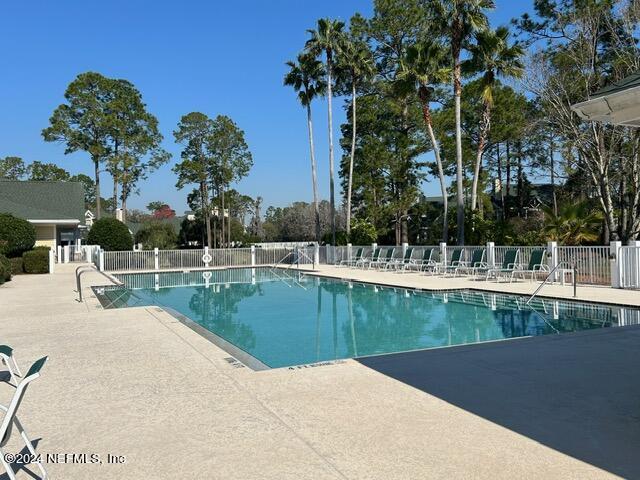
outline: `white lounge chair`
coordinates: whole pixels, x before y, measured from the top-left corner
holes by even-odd
[[[12,399],[8,407],[0,405],[0,412],[4,412],[4,416],[0,425],[0,461],[4,467],[10,480],[16,480],[15,473],[10,462],[8,462],[3,449],[6,445],[11,437],[13,425],[16,427],[26,447],[30,453],[41,473],[41,479],[44,480],[49,478],[45,469],[37,454],[35,449],[27,434],[17,416],[17,412],[28,387],[31,382],[40,376],[40,371],[48,357],[43,357],[36,361],[30,368],[27,373],[17,386]]]
[[[18,384],[18,378],[22,376],[19,368],[16,362],[14,354],[12,348],[6,345],[0,345],[0,361],[5,364],[9,372],[11,380],[16,387]]]

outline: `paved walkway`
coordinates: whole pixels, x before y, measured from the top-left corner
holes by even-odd
[[[420,389],[351,360],[315,368],[283,369],[255,372],[234,363],[227,354],[157,307],[103,311],[86,287],[86,304],[75,302],[73,265],[61,265],[53,275],[21,276],[0,287],[0,342],[12,345],[23,368],[42,355],[50,356],[41,378],[32,385],[20,410],[22,421],[42,454],[99,454],[103,464],[84,464],[81,457],[57,457],[61,463],[47,463],[52,478],[77,479],[178,479],[269,479],[554,478],[608,478],[612,474],[541,443],[424,389]],[[0,403],[7,403],[13,389],[0,383]],[[126,457],[126,464],[107,463],[107,454]],[[5,451],[16,452],[22,448],[14,435]],[[105,278],[91,273],[86,284],[104,284]],[[23,468],[17,478],[33,478]]]
[[[320,265],[317,269],[318,273],[325,276],[368,282],[429,290],[456,289],[473,289],[509,293],[529,295],[534,293],[540,282],[520,279],[513,282],[478,279],[467,276],[461,276],[455,277],[411,272],[407,273],[399,273],[388,271],[367,270],[326,265]],[[575,299],[583,301],[609,303],[634,306],[640,306],[640,290],[615,289],[603,286],[591,286],[579,284],[576,290],[577,295]],[[537,295],[545,297],[573,299],[573,285],[546,284]]]

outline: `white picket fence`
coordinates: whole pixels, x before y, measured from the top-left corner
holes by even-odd
[[[376,246],[382,249],[381,256],[390,248],[394,248],[394,259],[402,258],[407,248],[413,248],[413,258],[422,258],[423,249],[435,249],[437,258],[445,257],[448,264],[457,250],[463,250],[462,259],[471,260],[474,249],[485,248],[484,261],[494,267],[502,264],[506,251],[514,249],[518,250],[518,264],[528,265],[533,251],[544,249],[547,253],[547,263],[552,270],[556,265],[567,270],[576,268],[577,283],[593,285],[608,285],[625,288],[640,288],[640,269],[637,264],[640,257],[640,242],[635,246],[622,247],[619,260],[613,252],[620,247],[619,241],[607,246],[559,246],[554,242],[538,246],[495,246],[491,241],[484,245],[450,246],[443,243],[437,246],[412,246],[405,244],[401,246],[367,245],[351,245],[335,247],[329,246],[321,247],[320,258],[321,263],[336,264],[354,258],[361,248],[363,257],[369,257]]]
[[[640,246],[621,246],[618,252],[620,271],[620,288],[640,289]]]
[[[94,262],[99,269],[110,272],[173,271],[214,268],[275,265],[280,263],[289,264],[336,264],[354,258],[360,248],[364,257],[371,257],[375,248],[381,248],[381,256],[385,256],[390,249],[394,249],[393,258],[401,259],[408,248],[413,248],[413,259],[421,259],[426,248],[434,250],[434,258],[444,258],[450,262],[456,250],[463,250],[463,259],[470,260],[475,249],[485,249],[484,261],[493,266],[501,265],[506,252],[511,249],[519,249],[519,264],[527,265],[533,251],[543,249],[547,250],[547,262],[550,268],[557,265],[567,269],[576,268],[578,284],[609,285],[622,288],[640,288],[640,243],[622,247],[619,242],[614,242],[609,246],[558,246],[554,241],[542,246],[496,246],[491,242],[480,246],[449,246],[444,244],[429,246],[410,246],[406,244],[400,246],[384,245],[311,246],[302,248],[292,247],[264,248],[254,247],[248,248],[134,251],[106,252],[90,246],[83,246],[85,258]]]
[[[300,248],[283,248],[263,249],[254,247],[248,248],[167,250],[109,251],[101,251],[94,255],[93,260],[99,270],[111,272],[140,271],[169,271],[232,267],[245,267],[284,264],[309,264],[318,263],[319,246]]]

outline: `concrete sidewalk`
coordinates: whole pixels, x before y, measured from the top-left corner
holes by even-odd
[[[99,454],[103,464],[83,463],[81,457],[56,456],[61,463],[47,463],[52,478],[77,479],[189,478],[194,479],[313,479],[336,478],[363,479],[456,478],[609,478],[612,474],[574,458],[445,400],[351,360],[321,366],[254,372],[233,361],[230,356],[156,306],[104,311],[86,287],[86,304],[75,302],[73,265],[60,265],[54,275],[20,276],[0,287],[0,342],[12,345],[23,368],[42,355],[50,356],[39,380],[32,385],[20,410],[20,418],[42,454]],[[0,384],[0,403],[6,404],[13,390],[7,384]],[[22,448],[15,434],[4,451],[17,452]],[[87,275],[87,285],[105,283],[103,276]],[[126,463],[107,463],[107,454],[126,457]],[[17,478],[32,478],[23,468]]]

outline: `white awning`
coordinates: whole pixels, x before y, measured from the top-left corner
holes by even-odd
[[[602,122],[617,125],[640,127],[640,86],[635,86],[624,90],[602,95],[587,101],[572,105],[571,109],[577,113],[583,120]]]

